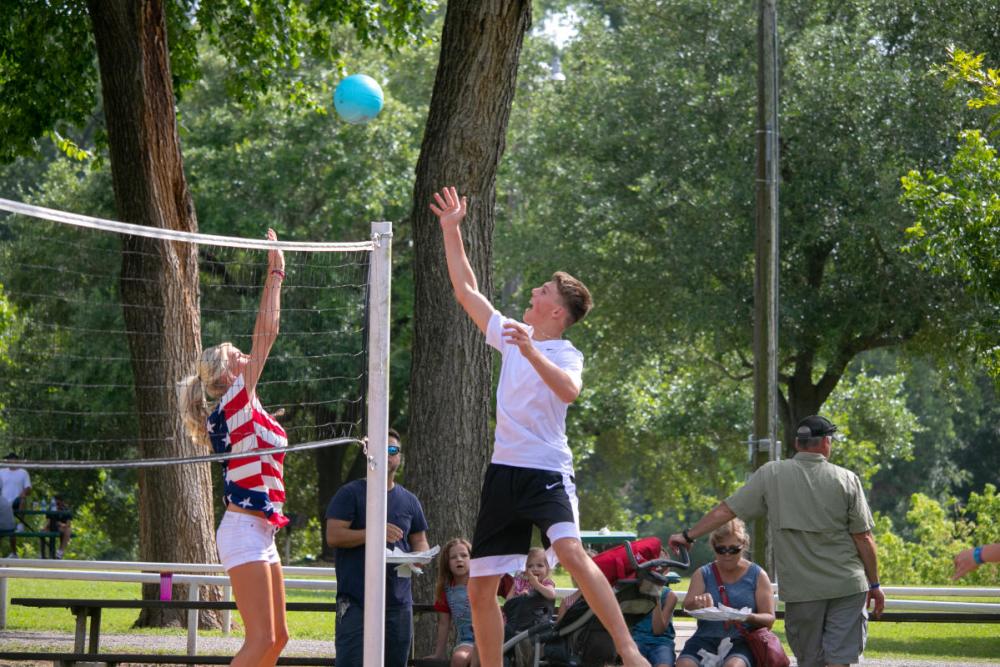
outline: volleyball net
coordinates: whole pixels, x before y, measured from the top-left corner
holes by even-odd
[[[362,441],[367,432],[369,400],[381,401],[376,410],[387,413],[389,248],[392,236],[390,223],[373,223],[371,238],[351,243],[268,242],[263,233],[254,239],[179,232],[123,223],[0,199],[0,248],[0,451],[13,454],[25,468],[138,467],[223,459],[240,454],[217,454],[179,442],[176,384],[191,368],[199,349],[227,341],[249,353],[271,248],[283,250],[286,267],[281,296],[280,331],[256,388],[265,410],[276,416],[288,434],[288,452]],[[377,341],[379,358],[372,358],[371,337]],[[148,427],[159,420],[163,428]]]

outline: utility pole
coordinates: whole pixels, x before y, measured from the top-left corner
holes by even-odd
[[[776,0],[758,0],[758,108],[757,119],[755,283],[753,348],[754,354],[754,433],[750,439],[751,459],[754,471],[768,461],[779,459],[777,396],[779,213],[778,204],[779,177],[778,124],[778,42],[776,12]],[[756,562],[764,564],[774,581],[774,563],[765,519],[756,522],[753,531],[753,555]]]

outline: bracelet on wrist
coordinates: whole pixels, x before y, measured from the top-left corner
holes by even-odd
[[[281,279],[283,280],[286,276],[285,271],[278,269],[272,269],[270,272],[271,274],[276,275]]]
[[[976,565],[980,565],[984,564],[984,561],[982,555],[983,546],[978,546],[973,549],[973,559]]]
[[[869,589],[872,590],[879,589],[880,587],[880,583],[878,582],[874,582],[869,584]]]
[[[696,541],[689,535],[687,527],[681,533],[683,537],[688,544],[692,544]]]

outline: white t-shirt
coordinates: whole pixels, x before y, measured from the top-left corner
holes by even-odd
[[[30,477],[26,469],[20,468],[15,469],[7,468],[0,468],[0,493],[5,500],[9,503],[13,503],[21,494],[23,490],[31,487]]]
[[[566,438],[565,421],[568,406],[547,386],[534,368],[515,345],[506,342],[503,338],[503,324],[514,321],[495,311],[487,325],[486,342],[501,352],[502,361],[498,386],[495,443],[492,462],[498,464],[555,471],[573,475],[573,458]],[[559,339],[547,341],[532,341],[535,348],[582,386],[583,355],[568,340]]]

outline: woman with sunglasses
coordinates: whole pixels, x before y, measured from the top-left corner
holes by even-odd
[[[743,557],[750,543],[745,525],[740,519],[733,519],[711,533],[710,544],[715,552],[715,560],[696,571],[691,579],[683,605],[684,609],[690,611],[724,604],[735,609],[750,608],[751,612],[743,622],[749,631],[755,627],[771,627],[775,621],[774,606],[770,579],[763,568]],[[754,661],[749,647],[742,636],[739,623],[698,619],[696,633],[686,642],[675,667],[697,667],[702,663],[698,651],[702,649],[717,656],[720,644],[727,636],[732,642],[732,647],[722,663],[722,667],[754,667]],[[729,603],[724,603],[719,590],[720,578]]]

